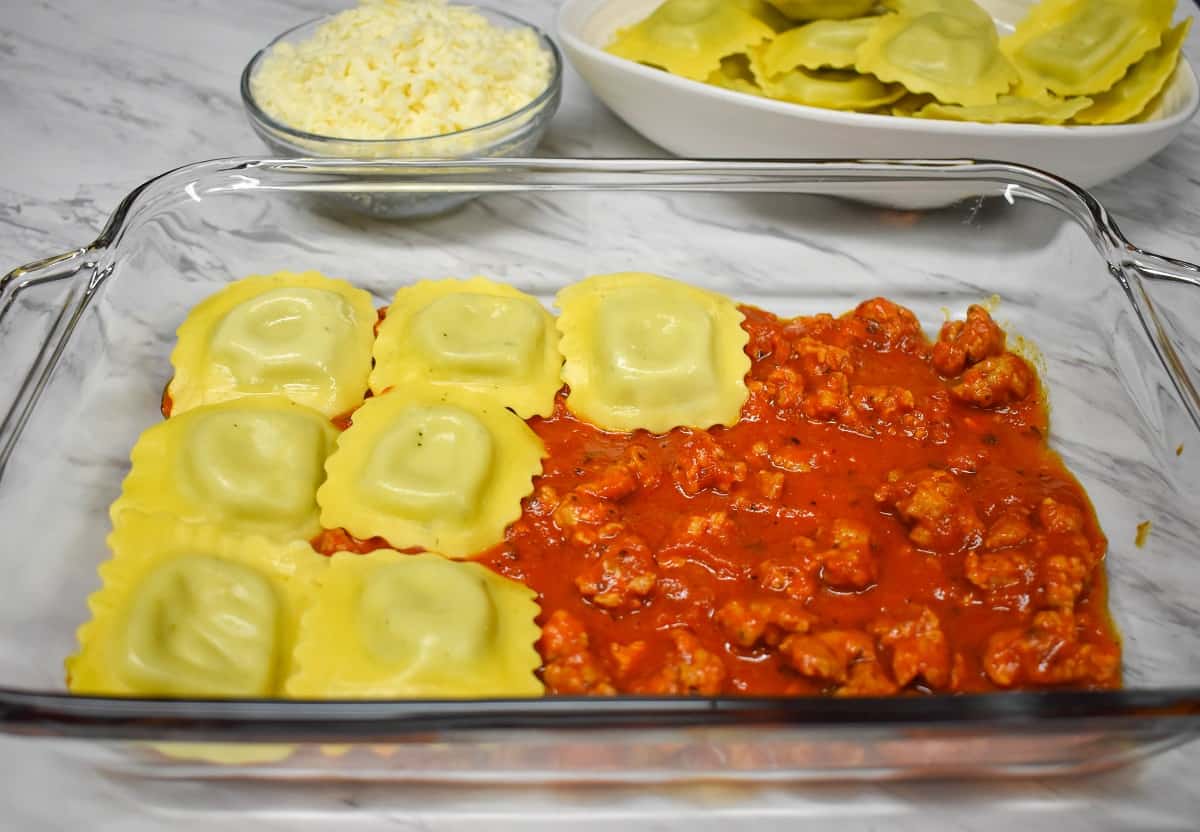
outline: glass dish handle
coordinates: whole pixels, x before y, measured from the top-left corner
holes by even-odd
[[[1200,266],[1184,261],[1130,247],[1128,258],[1125,263],[1133,277],[1126,285],[1163,364],[1196,425],[1200,428]]]
[[[74,327],[84,304],[79,301],[91,294],[96,281],[90,279],[82,287],[76,279],[84,271],[93,271],[95,263],[88,255],[95,252],[91,247],[82,247],[17,267],[0,279],[0,344],[2,348],[3,370],[0,374],[0,477],[42,388],[46,383],[70,332]],[[61,293],[45,291],[60,281],[67,281],[67,290]]]

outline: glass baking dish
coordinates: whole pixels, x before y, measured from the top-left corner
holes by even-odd
[[[95,244],[14,270],[0,282],[0,518],[6,591],[0,614],[0,730],[53,742],[105,769],[153,777],[351,778],[469,781],[646,781],[1062,774],[1112,767],[1179,744],[1200,733],[1200,380],[1200,269],[1131,246],[1093,198],[1063,181],[1029,169],[988,162],[774,162],[495,160],[462,163],[227,159],[186,166],[152,180],[126,197]],[[175,330],[191,306],[229,280],[279,269],[314,269],[353,280],[384,304],[398,286],[421,278],[486,274],[547,299],[564,283],[592,273],[639,269],[675,276],[783,314],[847,310],[863,298],[882,293],[912,308],[932,332],[950,311],[998,295],[997,319],[1036,347],[1051,401],[1053,444],[1089,491],[1109,540],[1110,605],[1124,643],[1124,689],[1116,692],[1054,692],[876,699],[652,698],[357,702],[149,700],[71,697],[64,693],[63,667],[106,552],[107,508],[119,491],[134,440],[156,420]],[[338,212],[328,195],[479,192],[485,196],[451,215],[397,225]],[[972,196],[935,212],[903,212],[862,203],[944,203]],[[1143,546],[1134,545],[1139,522],[1152,524]]]

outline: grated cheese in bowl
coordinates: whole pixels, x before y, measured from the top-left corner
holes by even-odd
[[[241,77],[241,94],[250,124],[261,139],[280,156],[339,160],[419,160],[525,156],[535,150],[562,98],[562,58],[553,42],[531,25],[496,9],[450,5],[443,0],[361,0],[361,6],[303,24],[280,35],[250,60]],[[373,163],[371,172],[386,179],[368,186],[360,177],[321,195],[318,200],[377,217],[404,218],[442,213],[479,195],[442,188],[390,188],[386,176],[408,176],[409,171],[390,161],[387,168]]]
[[[552,57],[531,27],[502,28],[471,7],[449,5],[443,0],[363,0],[360,6],[338,13],[317,26],[308,40],[275,43],[264,56],[250,83],[258,107],[273,119],[296,130],[322,136],[359,140],[388,140],[438,136],[487,124],[522,109],[546,90],[552,77]]]

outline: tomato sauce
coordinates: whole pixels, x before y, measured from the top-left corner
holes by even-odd
[[[548,449],[544,469],[503,542],[478,557],[488,567],[536,590],[541,609],[543,677],[551,694],[885,695],[1066,687],[1119,687],[1120,644],[1107,612],[1103,559],[1107,545],[1085,492],[1047,443],[1046,404],[1033,366],[1006,349],[1004,334],[981,307],[972,307],[965,321],[948,322],[932,343],[909,310],[877,297],[839,318],[825,315],[787,319],[743,306],[752,364],[741,421],[729,427],[620,434],[604,432],[571,416],[564,389],[551,416],[528,421]],[[368,551],[383,541],[342,541],[327,531],[321,549]]]

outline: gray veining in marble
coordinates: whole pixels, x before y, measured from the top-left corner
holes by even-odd
[[[1200,829],[1200,742],[1137,766],[1090,778],[1033,782],[766,787],[556,788],[509,789],[332,785],[315,788],[136,782],[96,774],[49,743],[3,738],[0,742],[0,830],[199,830],[223,824],[247,830],[339,828],[445,830],[652,828],[656,829],[791,828],[806,823],[852,830],[997,830]],[[122,195],[143,179],[190,160],[263,152],[242,116],[236,85],[243,64],[260,45],[286,26],[342,5],[336,2],[276,0],[96,0],[0,1],[0,270],[90,241]],[[1176,143],[1146,165],[1096,191],[1129,237],[1143,247],[1193,261],[1200,260],[1200,126],[1192,125]],[[541,151],[551,156],[656,156],[661,152],[630,131],[591,97],[578,77],[568,71],[563,103]],[[568,250],[583,233],[578,220],[532,197],[518,219],[475,216],[483,222],[518,222],[543,234],[544,248],[523,254],[533,277],[554,272],[556,251]],[[555,4],[549,0],[519,0],[504,7],[551,30]],[[124,460],[90,457],[81,477],[107,477]],[[1077,364],[1100,387],[1111,382],[1083,350]],[[220,262],[180,263],[184,276],[199,281]],[[1194,524],[1181,519],[1162,533],[1196,537]],[[844,272],[850,279],[867,270],[845,253]],[[1194,62],[1200,55],[1200,41],[1194,31],[1186,47]],[[628,229],[644,226],[645,216],[627,218]],[[620,228],[612,224],[613,246],[619,245]],[[506,259],[501,247],[485,256]],[[819,251],[822,239],[802,241]]]

